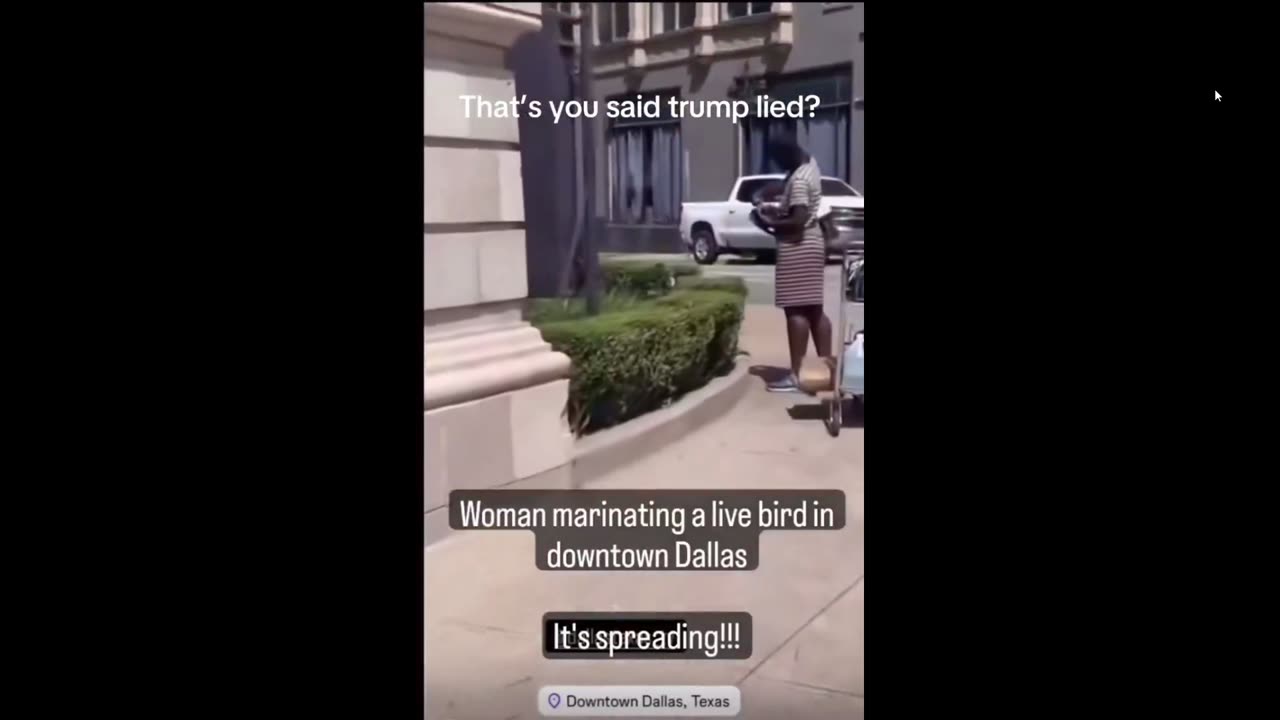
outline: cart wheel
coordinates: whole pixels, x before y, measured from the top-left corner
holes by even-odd
[[[832,437],[838,437],[842,426],[842,412],[843,400],[838,394],[830,400],[827,424],[827,428]]]

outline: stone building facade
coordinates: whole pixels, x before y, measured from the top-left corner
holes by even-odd
[[[448,491],[534,483],[555,484],[567,474],[573,440],[563,413],[568,391],[569,358],[551,350],[538,331],[521,318],[527,292],[525,211],[522,187],[520,131],[516,119],[468,118],[459,110],[458,95],[506,98],[515,94],[507,53],[519,38],[542,28],[541,3],[424,3],[424,57],[425,109],[424,140],[425,505],[427,545],[446,533]]]
[[[771,99],[790,100],[811,95],[820,97],[812,118],[799,122],[751,118],[735,125],[722,118],[695,117],[597,121],[596,204],[605,220],[604,250],[682,252],[676,225],[681,202],[725,200],[737,175],[769,171],[762,152],[770,133],[794,133],[818,159],[825,175],[838,176],[864,193],[864,4],[847,2],[595,3],[595,96],[601,100],[656,96],[691,101],[723,101],[768,94]],[[572,17],[580,14],[582,3],[547,3],[546,8]],[[581,32],[565,26],[566,42],[581,42]]]

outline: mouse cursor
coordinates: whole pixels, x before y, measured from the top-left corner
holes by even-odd
[[[1215,100],[1217,101],[1221,101],[1222,97],[1219,92],[1215,91],[1214,96],[1215,94]]]

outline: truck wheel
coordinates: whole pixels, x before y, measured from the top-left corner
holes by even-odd
[[[710,230],[700,229],[692,232],[692,253],[695,260],[698,264],[706,265],[715,264],[719,251],[714,236]]]

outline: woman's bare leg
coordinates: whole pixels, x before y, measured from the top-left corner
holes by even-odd
[[[824,359],[829,359],[833,357],[832,348],[832,324],[824,312],[821,305],[805,307],[807,321],[811,330],[813,342],[818,356]]]
[[[787,332],[789,344],[791,367],[794,376],[798,377],[800,372],[802,362],[807,350],[810,332],[810,321],[804,308],[784,308],[787,319]]]

